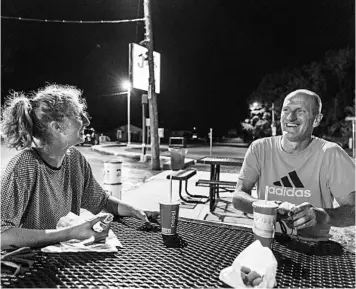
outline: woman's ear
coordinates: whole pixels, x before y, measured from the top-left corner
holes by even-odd
[[[63,131],[61,127],[58,122],[54,121],[53,120],[50,124],[50,127],[53,132],[58,132],[56,133],[61,132]]]
[[[323,117],[324,116],[320,113],[321,114],[318,114],[314,120],[313,125],[314,128],[319,126],[321,121]]]

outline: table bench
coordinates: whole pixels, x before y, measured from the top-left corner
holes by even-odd
[[[221,183],[224,181],[220,181],[220,165],[236,167],[242,164],[243,160],[236,158],[217,156],[207,156],[197,160],[197,163],[200,163],[210,165],[210,180],[205,180],[200,182],[198,181],[196,185],[209,186],[209,192],[210,204],[209,206],[210,212],[213,212],[215,208],[217,202],[216,202],[219,197],[219,188],[225,188],[225,191],[229,190],[233,191],[236,184],[235,182],[229,183]]]
[[[218,189],[222,189],[225,191],[232,192],[235,190],[237,182],[231,181],[210,180],[208,180],[204,179],[200,179],[196,182],[196,186],[208,187],[213,186],[217,186]]]
[[[172,179],[173,180],[178,180],[179,182],[179,195],[182,200],[187,203],[198,203],[203,204],[208,202],[209,201],[209,197],[202,195],[198,195],[189,193],[187,188],[188,182],[188,181],[192,176],[196,175],[197,171],[195,169],[187,168],[189,169],[185,169],[177,171],[173,171],[171,174],[167,175],[167,179],[170,179],[172,174]],[[185,182],[185,191],[187,195],[191,198],[201,198],[205,199],[206,198],[207,199],[203,201],[201,200],[189,200],[183,197],[182,194],[182,182]]]

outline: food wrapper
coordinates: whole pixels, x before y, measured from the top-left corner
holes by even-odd
[[[281,226],[280,228],[280,224],[277,223],[276,230],[277,233],[285,233],[289,235],[297,235],[297,230],[293,230],[287,226],[287,225],[285,222],[285,218],[290,217],[290,211],[296,206],[293,204],[288,202],[284,202],[279,205],[278,212],[282,222],[284,222],[285,225],[284,226],[285,232],[283,232]]]
[[[42,252],[50,253],[73,252],[86,252],[90,251],[101,252],[116,252],[118,251],[116,247],[122,247],[121,242],[117,238],[113,231],[110,229],[107,237],[104,242],[94,243],[94,237],[84,240],[75,240],[77,239],[70,240],[53,245],[48,246],[41,249]],[[108,213],[101,213],[94,215],[90,212],[82,208],[79,216],[71,212],[70,212],[65,216],[60,219],[57,224],[56,228],[59,229],[80,224],[84,222],[100,216],[105,215],[107,219],[98,222],[93,226],[93,230],[100,233],[103,229],[102,225],[103,226],[110,223],[114,217]]]
[[[252,288],[252,286],[245,285],[242,279],[241,274],[241,267],[246,267],[255,272],[259,274],[262,278],[261,283],[253,288],[273,288],[276,284],[277,261],[270,248],[262,246],[259,240],[256,240],[250,245],[241,252],[236,258],[231,266],[223,269],[220,273],[219,279],[232,287],[237,288]]]

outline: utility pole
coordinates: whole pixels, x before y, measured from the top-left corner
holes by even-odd
[[[275,117],[275,109],[274,102],[272,102],[272,121],[271,126],[272,132],[272,136],[276,136],[276,132]]]
[[[148,97],[149,103],[150,123],[151,145],[151,166],[152,170],[160,170],[160,157],[158,137],[158,119],[157,100],[155,90],[154,64],[153,53],[153,38],[151,16],[151,11],[150,0],[144,0],[144,6],[145,30],[145,35],[146,47],[148,50],[148,54],[149,78]]]
[[[147,94],[142,94],[142,153],[140,159],[141,162],[146,162],[147,159],[146,154],[146,146],[145,142],[146,136],[146,122],[145,107],[146,103],[147,105],[148,99]]]
[[[127,96],[127,128],[127,146],[130,146],[131,144],[131,132],[130,115],[130,105],[131,91],[131,87],[128,87]]]

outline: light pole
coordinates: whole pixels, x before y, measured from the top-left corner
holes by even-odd
[[[275,136],[276,135],[276,131],[275,118],[275,111],[274,102],[272,102],[272,122],[271,124],[272,136]]]
[[[129,146],[131,143],[131,137],[130,120],[130,101],[131,83],[129,81],[125,81],[123,84],[124,89],[128,90],[127,91],[127,145]]]

